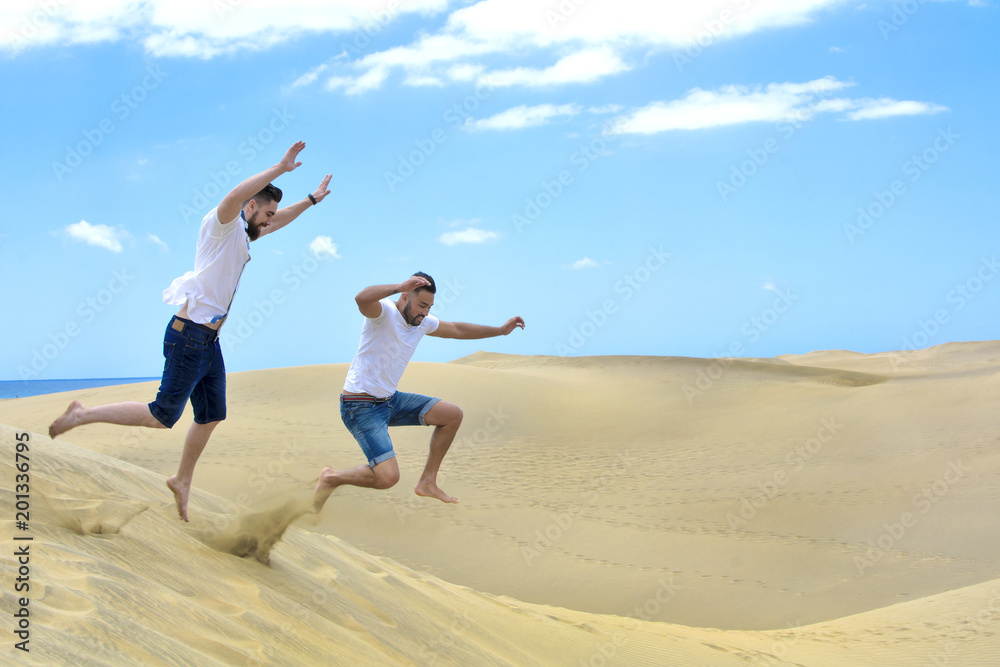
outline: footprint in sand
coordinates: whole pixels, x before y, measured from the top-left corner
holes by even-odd
[[[143,502],[100,499],[85,499],[50,497],[41,495],[40,523],[66,528],[81,535],[94,534],[118,534],[123,527],[136,516],[148,509],[148,505]]]

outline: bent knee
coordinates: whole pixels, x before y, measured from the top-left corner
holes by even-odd
[[[171,429],[177,421],[177,419],[172,420],[162,421],[151,411],[149,416],[142,425],[150,428],[159,429]]]
[[[441,414],[441,418],[443,425],[460,426],[464,417],[464,413],[460,407],[453,404],[448,403],[441,405],[444,409]]]
[[[376,472],[376,477],[375,488],[381,490],[387,489],[391,488],[397,484],[400,478],[399,471],[380,474]]]

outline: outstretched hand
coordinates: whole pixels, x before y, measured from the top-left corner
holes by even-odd
[[[512,332],[516,328],[524,329],[525,325],[523,318],[519,316],[516,316],[511,318],[503,325],[500,328],[501,335],[507,335]]]
[[[328,173],[324,178],[316,190],[313,194],[313,197],[318,204],[322,200],[331,192],[328,188],[332,175]]]
[[[305,147],[305,142],[301,141],[298,141],[290,147],[279,163],[285,172],[290,172],[301,165],[302,163],[296,161],[297,156]]]

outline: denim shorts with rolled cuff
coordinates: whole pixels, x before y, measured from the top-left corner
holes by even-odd
[[[180,418],[187,402],[190,398],[196,423],[203,424],[224,420],[227,414],[226,399],[226,378],[224,362],[217,330],[174,316],[166,328],[163,347],[165,362],[160,386],[155,400],[148,405],[153,416],[167,428],[171,428]]]
[[[370,467],[396,456],[387,429],[391,426],[426,425],[425,415],[440,399],[417,394],[397,391],[387,398],[341,397],[340,402],[342,420],[362,449]]]

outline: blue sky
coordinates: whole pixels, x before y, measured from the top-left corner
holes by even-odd
[[[208,2],[50,0],[0,8],[0,68],[5,86],[2,168],[10,213],[0,225],[0,273],[8,289],[0,380],[156,376],[162,371],[161,335],[174,309],[162,303],[161,291],[192,266],[199,221],[233,184],[276,163],[291,144],[303,139],[302,166],[276,180],[288,203],[302,198],[332,172],[331,195],[284,230],[256,241],[222,340],[229,371],[351,361],[362,322],[351,297],[368,284],[397,282],[419,269],[436,277],[441,319],[496,324],[521,314],[528,327],[507,337],[480,341],[424,340],[414,359],[445,362],[480,349],[517,354],[736,356],[763,357],[825,349],[877,352],[996,337],[1000,290],[997,169],[1000,18],[996,1],[856,2],[837,0],[653,3],[622,0],[346,2],[219,0]]]

